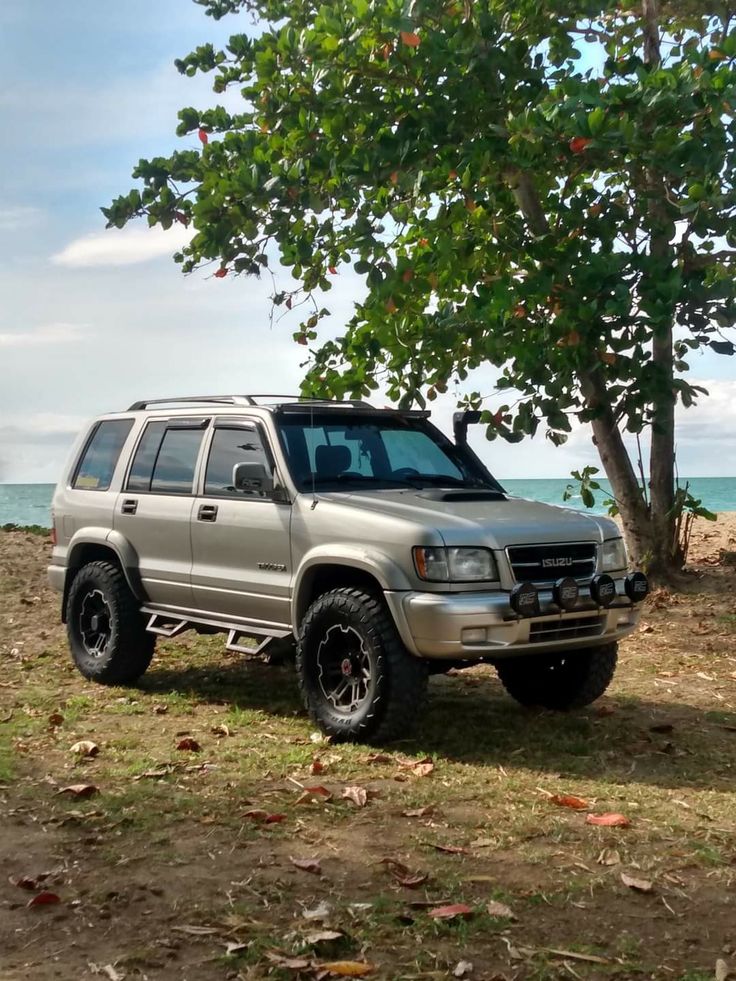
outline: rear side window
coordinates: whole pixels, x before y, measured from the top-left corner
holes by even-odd
[[[148,424],[139,443],[133,460],[126,487],[127,491],[185,494],[192,493],[197,460],[204,432],[201,426],[194,428],[170,427],[166,421],[156,421]]]
[[[96,426],[86,446],[76,471],[72,485],[75,489],[98,490],[108,490],[123,446],[133,424],[133,419],[104,420]]]

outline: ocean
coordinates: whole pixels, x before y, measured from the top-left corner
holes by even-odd
[[[54,484],[0,484],[0,527],[6,524],[50,526],[50,508]],[[712,477],[708,478],[688,478],[691,493],[702,500],[705,507],[715,512],[736,511],[736,477],[724,478]],[[505,479],[499,478],[502,485],[511,495],[563,506],[563,495],[569,480],[564,478],[554,479]],[[596,506],[591,513],[606,513],[602,503],[608,494],[599,493]],[[584,509],[582,502],[579,498],[573,498],[565,506]],[[606,487],[606,481],[601,484]]]

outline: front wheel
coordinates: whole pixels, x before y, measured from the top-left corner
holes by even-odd
[[[354,588],[338,588],[322,595],[309,608],[299,631],[296,664],[300,689],[310,717],[326,734],[343,741],[387,741],[406,734],[411,728],[423,704],[427,685],[427,669],[424,662],[411,656],[404,647],[386,608],[378,598]]]
[[[68,640],[75,664],[84,677],[103,684],[116,685],[132,684],[147,670],[154,652],[155,637],[146,631],[145,622],[137,603],[120,569],[110,562],[96,561],[83,566],[76,575],[69,591],[66,610]]]
[[[521,704],[559,710],[568,710],[588,706],[605,692],[613,677],[617,661],[617,643],[569,652],[521,656],[498,662],[495,668],[506,691]]]

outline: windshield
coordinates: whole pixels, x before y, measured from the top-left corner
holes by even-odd
[[[484,488],[500,492],[500,487],[472,454],[458,447],[423,419],[391,414],[356,417],[355,413],[338,413],[334,410],[327,413],[286,414],[280,418],[279,428],[292,475],[297,486],[304,491],[317,487],[335,490],[362,487],[409,487]]]

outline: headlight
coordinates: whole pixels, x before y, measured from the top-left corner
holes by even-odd
[[[498,579],[497,567],[491,550],[480,547],[414,547],[413,552],[414,562],[417,574],[422,580],[440,582],[459,582],[494,581]]]
[[[602,570],[609,571],[622,570],[628,568],[628,556],[623,538],[615,538],[604,542],[602,548]]]

